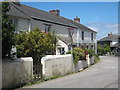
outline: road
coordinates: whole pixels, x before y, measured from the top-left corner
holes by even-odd
[[[42,83],[29,86],[25,87],[26,88],[118,88],[118,57],[106,56],[100,56],[101,60],[100,62],[81,72],[69,75],[55,79],[48,81],[46,81]]]

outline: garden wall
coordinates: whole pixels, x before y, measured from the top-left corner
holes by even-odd
[[[41,62],[43,66],[43,75],[47,78],[55,76],[69,74],[67,73],[73,72],[73,63],[71,54],[66,54],[68,55],[47,55],[47,56],[42,58],[41,61]]]
[[[13,88],[21,86],[23,84],[27,83],[32,76],[33,74],[33,59],[31,57],[27,57],[25,58],[18,58],[14,60],[8,60],[4,59],[2,63],[2,88]]]

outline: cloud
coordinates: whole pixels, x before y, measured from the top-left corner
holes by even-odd
[[[112,32],[114,34],[118,34],[118,24],[116,23],[107,23],[95,22],[91,22],[93,23],[89,23],[85,25],[92,29],[98,32],[97,35],[97,39],[100,39],[108,35],[108,33]]]

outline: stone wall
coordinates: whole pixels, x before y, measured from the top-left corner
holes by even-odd
[[[21,85],[26,83],[29,82],[29,79],[32,78],[33,72],[33,59],[31,57],[27,57],[25,58],[18,58],[14,60],[9,60],[5,59],[1,61],[3,61],[2,64],[2,88],[13,88],[21,86]]]
[[[44,56],[41,60],[41,62],[43,66],[43,75],[47,78],[55,76],[69,74],[67,73],[73,72],[73,63],[71,54],[67,54],[69,55],[49,55],[45,57]]]

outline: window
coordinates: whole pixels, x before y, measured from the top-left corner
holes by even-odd
[[[93,40],[93,33],[91,33],[91,40]]]
[[[45,25],[45,31],[46,33],[50,32],[50,25]]]
[[[82,31],[82,40],[84,40],[84,31]]]
[[[60,55],[65,54],[65,49],[61,47],[62,48],[58,48]]]

